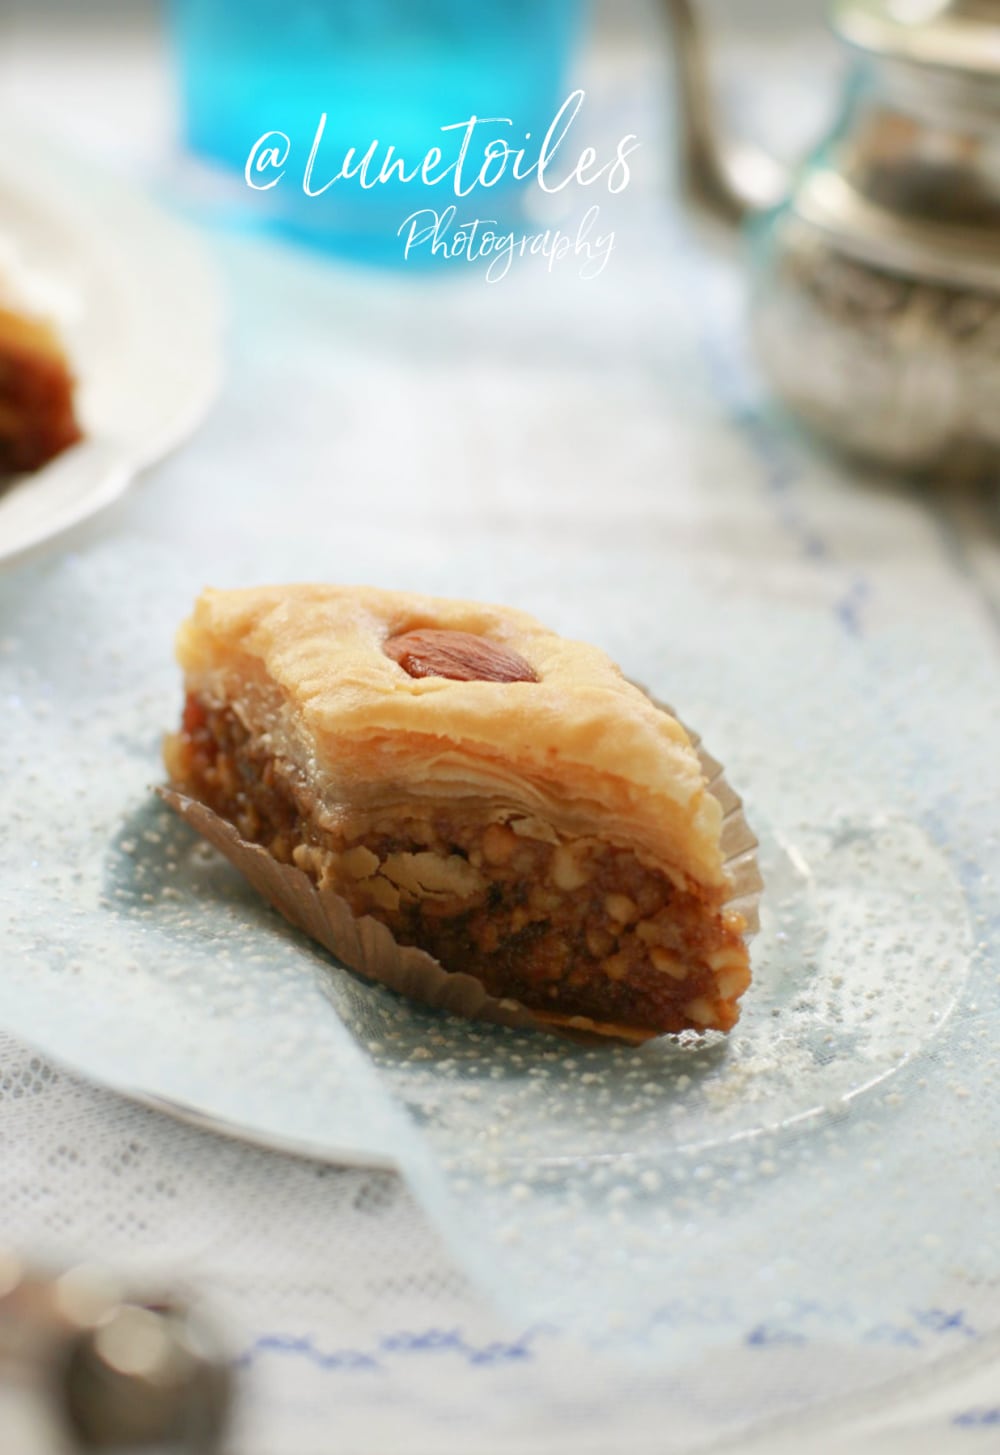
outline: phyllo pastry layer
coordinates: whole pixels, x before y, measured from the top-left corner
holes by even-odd
[[[398,945],[422,947],[448,971],[472,975],[495,997],[519,1002],[548,1021],[616,1025],[640,1036],[695,1027],[729,1030],[750,980],[744,920],[733,908],[722,848],[722,813],[686,731],[593,647],[564,639],[517,610],[364,588],[302,585],[204,593],[177,638],[187,691],[181,730],[166,742],[166,760],[172,786],[228,821],[242,837],[345,901],[354,917],[371,916],[387,927]]]

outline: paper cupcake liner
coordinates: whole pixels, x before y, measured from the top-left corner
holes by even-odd
[[[759,904],[764,885],[757,859],[758,840],[746,819],[741,798],[727,781],[723,767],[704,747],[700,737],[669,708],[647,693],[656,705],[664,708],[682,724],[697,754],[706,782],[707,791],[718,801],[723,813],[720,843],[726,875],[731,889],[723,907],[741,914],[745,924],[744,937],[748,939],[759,931]]]
[[[370,916],[355,917],[346,901],[330,888],[320,889],[306,873],[294,866],[280,863],[263,847],[243,839],[234,826],[198,801],[169,787],[156,789],[163,801],[228,859],[271,906],[351,970],[419,1003],[465,1018],[516,1028],[546,1031],[589,1042],[613,1039],[639,1045],[660,1033],[617,1024],[530,1010],[516,1001],[492,996],[478,979],[464,972],[448,971],[426,951],[399,944],[386,926]],[[708,789],[723,807],[723,850],[733,893],[725,906],[742,914],[749,934],[758,928],[757,904],[762,883],[754,855],[757,842],[743,817],[741,800],[727,784],[720,765],[704,751],[697,736],[688,730],[708,781]]]

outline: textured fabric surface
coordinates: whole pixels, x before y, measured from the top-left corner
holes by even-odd
[[[577,1349],[563,1347],[553,1329],[513,1329],[490,1314],[450,1263],[419,1210],[394,1175],[325,1167],[256,1150],[192,1129],[81,1082],[5,1036],[0,1037],[0,1220],[5,1240],[60,1265],[90,1258],[130,1272],[138,1288],[169,1285],[204,1303],[237,1363],[239,1400],[230,1448],[234,1455],[324,1455],[331,1450],[357,1452],[607,1450],[613,1424],[645,1449],[716,1448],[716,1373],[702,1378],[701,1420],[691,1413],[697,1370],[685,1370],[681,1380],[625,1376],[629,1404],[604,1409],[597,1427],[580,1412],[624,1376]],[[830,1451],[943,1451],[957,1437],[963,1450],[992,1450],[996,1424],[996,1344],[957,1311],[929,1310],[914,1319],[902,1345],[868,1346],[866,1360],[881,1365],[877,1394],[844,1402],[837,1397],[841,1375],[862,1383],[858,1367],[834,1366],[827,1382],[830,1402],[802,1421],[769,1420],[746,1449]],[[731,1412],[762,1377],[787,1396],[803,1351],[776,1330],[761,1330],[742,1356],[728,1358],[726,1389]],[[913,1353],[932,1357],[932,1368],[913,1377]]]

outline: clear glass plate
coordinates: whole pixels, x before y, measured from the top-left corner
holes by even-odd
[[[769,822],[755,812],[767,889],[744,1016],[733,1035],[667,1037],[640,1049],[594,1048],[467,1024],[415,1008],[343,971],[265,908],[236,874],[149,794],[160,773],[157,738],[176,712],[178,689],[167,651],[171,566],[181,577],[191,570],[160,545],[134,543],[127,554],[107,544],[6,585],[7,619],[18,622],[1,661],[13,766],[2,833],[4,973],[0,983],[0,1021],[53,1056],[128,1093],[173,1104],[258,1140],[331,1158],[399,1166],[444,1226],[464,1263],[512,1309],[597,1334],[615,1307],[631,1337],[661,1317],[648,1289],[670,1287],[670,1305],[699,1307],[699,1337],[726,1337],[753,1318],[762,1278],[796,1284],[781,1268],[809,1267],[809,1286],[839,1297],[845,1259],[861,1282],[857,1318],[880,1319],[902,1280],[917,1283],[911,1257],[928,1205],[891,1189],[896,1227],[887,1241],[862,1208],[888,1191],[878,1175],[905,1148],[921,1187],[967,1180],[970,1192],[983,1173],[958,1150],[979,1135],[986,1105],[973,1100],[980,1061],[952,1069],[982,1022],[970,1016],[970,932],[963,888],[924,826],[898,811],[843,800],[823,821],[780,818],[802,795],[769,803]],[[748,1267],[753,1276],[728,1292],[717,1322],[705,1321],[702,1298],[708,1267]],[[842,1245],[835,1261],[813,1267],[818,1216]],[[841,1170],[814,1181],[808,1166],[819,1150]],[[857,1157],[866,1126],[878,1130],[879,1158]],[[743,731],[742,752],[759,749]]]

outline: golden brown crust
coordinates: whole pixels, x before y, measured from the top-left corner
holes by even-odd
[[[568,833],[583,832],[598,817],[608,838],[630,845],[683,880],[720,889],[726,884],[719,841],[721,809],[708,791],[689,737],[675,718],[653,705],[599,649],[559,637],[522,612],[506,608],[356,587],[301,585],[205,592],[178,637],[178,654],[189,688],[209,701],[235,702],[248,728],[271,736],[277,752],[308,769],[331,806],[348,795],[375,802],[401,784],[407,796],[480,794],[549,817]],[[540,680],[536,682],[453,681],[438,677],[412,678],[381,649],[387,639],[427,627],[482,635],[526,660]]]

